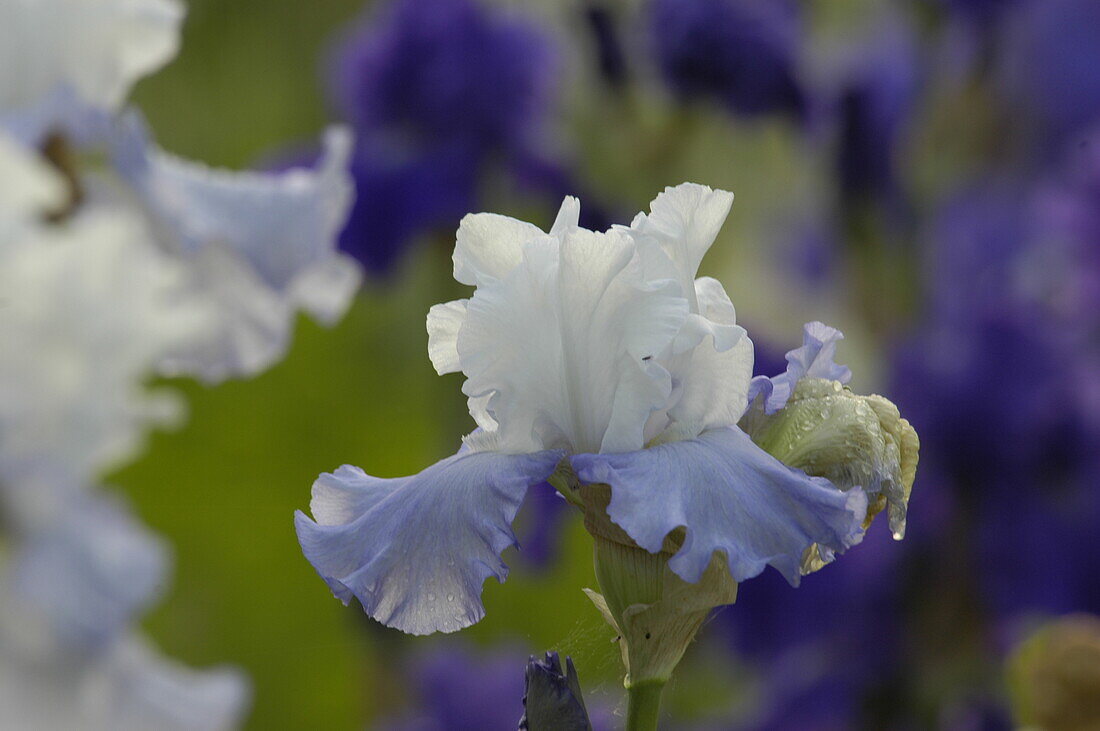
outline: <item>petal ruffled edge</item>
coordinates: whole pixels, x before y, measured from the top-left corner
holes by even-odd
[[[612,488],[608,514],[638,545],[650,552],[660,551],[670,533],[685,528],[682,543],[668,565],[683,580],[694,583],[700,580],[716,550],[724,553],[733,580],[740,582],[758,575],[766,565],[773,565],[794,587],[799,584],[803,553],[816,543],[838,553],[860,541],[868,499],[859,487],[843,492],[828,481],[786,466],[758,447],[737,426],[710,430],[693,439],[673,442],[630,453],[574,455],[570,460],[578,477],[585,482],[607,484]]]
[[[544,231],[533,224],[503,215],[485,212],[468,214],[462,218],[456,236],[456,244],[452,257],[454,267],[453,276],[460,283],[472,286],[480,286],[504,278],[521,262],[523,255],[523,245],[527,242],[547,235]],[[551,236],[564,236],[579,227],[580,200],[572,196],[565,196],[549,232]]]
[[[296,531],[304,554],[339,599],[347,604],[353,596],[358,598],[366,613],[381,623],[412,635],[455,631],[479,621],[485,613],[480,597],[485,579],[492,575],[503,583],[508,571],[500,556],[504,549],[517,543],[511,525],[529,487],[544,481],[552,474],[563,454],[551,451],[512,455],[489,452],[461,451],[413,476],[390,479],[373,478],[352,465],[321,475],[314,484],[311,507],[315,521],[298,511],[295,516]]]
[[[438,374],[442,375],[461,371],[461,362],[457,346],[458,334],[466,317],[469,299],[462,299],[434,305],[430,308],[426,322],[428,337],[428,349],[429,357]]]
[[[771,414],[783,408],[793,392],[794,388],[802,378],[817,378],[848,383],[852,376],[850,369],[835,362],[836,346],[844,337],[843,332],[815,320],[803,326],[803,345],[786,353],[787,368],[784,373],[773,377],[759,376],[753,378],[749,388],[748,403],[752,404],[758,396],[763,396],[765,413]]]
[[[731,192],[695,183],[686,182],[679,185],[667,187],[651,201],[649,214],[640,213],[630,227],[658,239],[667,254],[677,267],[685,281],[693,280],[703,257],[715,240],[729,213],[735,195]]]

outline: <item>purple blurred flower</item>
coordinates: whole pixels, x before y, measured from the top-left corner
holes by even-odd
[[[1058,178],[1041,186],[1035,197],[1034,216],[1041,224],[1047,251],[1044,260],[1038,263],[1046,275],[1042,290],[1055,314],[1074,326],[1075,339],[1084,345],[1095,343],[1100,331],[1100,248],[1100,128],[1096,128],[1078,144],[1071,144],[1068,158]]]
[[[940,4],[946,8],[952,15],[978,28],[992,23],[1018,0],[939,0]]]
[[[540,121],[549,108],[555,62],[552,41],[530,22],[468,0],[398,0],[377,13],[370,13],[337,47],[331,67],[333,95],[342,114],[353,124],[359,141],[353,169],[359,195],[340,245],[378,273],[388,271],[405,245],[419,233],[453,227],[465,212],[476,209],[479,179],[489,163],[527,154],[535,146]]]
[[[375,728],[390,731],[479,731],[483,729],[511,729],[516,727],[523,713],[524,674],[524,652],[500,649],[479,653],[458,644],[451,645],[414,658],[407,669],[407,680],[413,696],[410,710],[406,713],[385,719],[376,724]]]
[[[933,219],[925,243],[926,258],[924,275],[930,317],[935,321],[955,325],[1001,312],[1020,303],[1019,263],[1023,256],[1029,222],[1025,212],[1027,191],[1022,185],[1009,180],[992,179],[956,194],[943,204]]]
[[[716,617],[732,648],[756,670],[763,682],[762,704],[751,727],[755,729],[803,728],[816,730],[852,728],[878,720],[861,717],[868,698],[888,692],[900,680],[902,640],[901,587],[897,574],[901,550],[886,530],[870,530],[863,542],[870,545],[804,579],[797,593],[772,573],[740,587],[736,604],[721,611]]]
[[[1047,215],[1074,210],[1077,191],[1092,192],[1087,184],[1074,189],[1042,188],[1042,195],[1010,185],[987,185],[982,192],[963,194],[943,208],[931,249],[929,323],[897,352],[894,381],[900,402],[921,429],[931,472],[938,475],[964,519],[974,522],[968,536],[978,561],[978,583],[988,607],[1007,620],[1025,611],[1097,610],[1100,600],[1094,581],[1100,562],[1089,538],[1100,515],[1100,497],[1093,488],[1100,469],[1096,448],[1100,435],[1086,394],[1098,378],[1096,341],[1080,334],[1097,329],[1097,310],[1064,309],[1059,299],[1075,278],[1094,276],[1095,264],[1072,254],[1091,250],[1100,238],[1070,246],[1072,227],[1059,227],[1076,217]]]
[[[880,28],[872,41],[862,48],[858,60],[850,70],[840,90],[838,99],[839,135],[837,164],[840,184],[847,195],[857,198],[872,196],[888,201],[898,198],[898,156],[902,133],[914,108],[920,84],[920,72],[915,41],[910,27],[896,20]]]
[[[547,482],[532,487],[527,499],[517,518],[516,531],[520,548],[519,560],[537,568],[546,568],[557,554],[559,539],[559,528],[566,515],[568,505],[557,491]]]
[[[1010,105],[1015,126],[1024,127],[1032,136],[1028,141],[1042,152],[1055,151],[1091,125],[1100,121],[1100,5],[1093,0],[1028,0],[1015,6],[1011,15],[1007,17],[999,68],[1001,86]]]
[[[358,195],[340,239],[341,249],[359,259],[370,271],[385,272],[392,268],[407,243],[419,233],[450,226],[475,206],[479,160],[478,154],[469,148],[453,147],[437,149],[410,159],[392,160],[380,149],[373,149],[361,140],[350,168]]]
[[[979,560],[979,583],[992,609],[1005,616],[1027,609],[1063,610],[1093,608],[1097,596],[1088,596],[1098,562],[1090,548],[1092,529],[1100,515],[1096,498],[1090,495],[1095,472],[1094,442],[1086,429],[1069,371],[1072,356],[1051,339],[1038,323],[1018,322],[1010,316],[978,320],[954,333],[946,328],[926,334],[899,353],[896,386],[899,398],[920,426],[934,473],[946,480],[957,508],[975,522],[970,531],[971,544]]]
[[[465,644],[452,642],[414,657],[405,668],[406,687],[411,688],[410,709],[375,722],[373,728],[388,731],[478,731],[500,729],[515,729],[524,715],[525,669],[528,664],[528,655],[521,648],[498,645],[490,649],[476,650]],[[607,705],[598,702],[589,709],[595,728],[599,730],[612,728],[612,711]]]
[[[801,38],[800,20],[796,5],[782,0],[653,0],[649,7],[649,33],[659,69],[667,85],[681,98],[711,98],[737,113],[751,115],[786,111],[800,116],[804,110],[805,99],[797,77],[796,56]]]
[[[524,143],[547,106],[554,59],[550,42],[533,24],[496,13],[472,0],[397,0],[380,17],[360,27],[338,48],[334,77],[336,98],[343,112],[362,134],[391,136],[420,148],[459,143],[485,149]]]
[[[540,195],[548,200],[559,201],[568,195],[587,200],[580,214],[579,225],[592,230],[602,231],[611,227],[621,216],[613,215],[624,211],[613,211],[588,189],[566,165],[548,155],[527,149],[515,155],[509,160],[509,171],[522,191]]]

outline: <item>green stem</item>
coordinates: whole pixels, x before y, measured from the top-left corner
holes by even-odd
[[[664,687],[664,681],[645,681],[633,685],[628,688],[628,701],[626,731],[656,731],[658,727],[658,718],[662,691]]]

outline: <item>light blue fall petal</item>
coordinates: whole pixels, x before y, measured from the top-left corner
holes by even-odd
[[[612,493],[607,515],[650,553],[660,551],[667,535],[681,526],[687,530],[682,545],[669,562],[669,567],[685,581],[699,582],[715,551],[725,552],[732,578],[739,582],[757,576],[768,564],[778,569],[793,586],[799,584],[802,553],[814,543],[839,551],[859,542],[867,504],[865,494],[858,488],[843,492],[825,480],[786,466],[759,448],[737,426],[710,430],[691,440],[672,442],[629,453],[576,455],[570,459],[577,476],[585,482],[610,484]]]
[[[749,390],[748,400],[751,405],[758,396],[763,396],[765,413],[771,414],[783,408],[799,380],[803,378],[817,378],[848,383],[852,375],[850,369],[834,362],[837,344],[845,336],[838,330],[817,321],[804,325],[802,346],[786,353],[787,368],[784,373],[774,377],[758,376],[752,379]]]
[[[414,635],[454,631],[475,623],[485,615],[480,598],[483,582],[491,575],[503,582],[508,572],[499,554],[517,541],[510,527],[529,486],[548,479],[562,456],[559,451],[515,455],[465,451],[441,461],[414,476],[391,479],[374,478],[349,465],[319,477],[313,487],[312,520],[299,511],[295,517],[298,537],[304,553],[339,599],[346,603],[355,595],[368,615],[389,626]]]

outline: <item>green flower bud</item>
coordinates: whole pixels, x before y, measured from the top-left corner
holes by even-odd
[[[907,506],[918,463],[919,440],[915,431],[890,401],[878,395],[862,396],[853,393],[839,382],[813,378],[800,380],[785,407],[774,414],[766,415],[759,401],[748,411],[739,424],[759,446],[787,465],[801,469],[811,475],[824,477],[844,491],[858,485],[868,494],[869,503],[866,526],[877,513],[887,508],[890,528],[896,540],[904,537]],[[816,570],[833,559],[815,547],[808,550],[803,562],[803,573]]]

